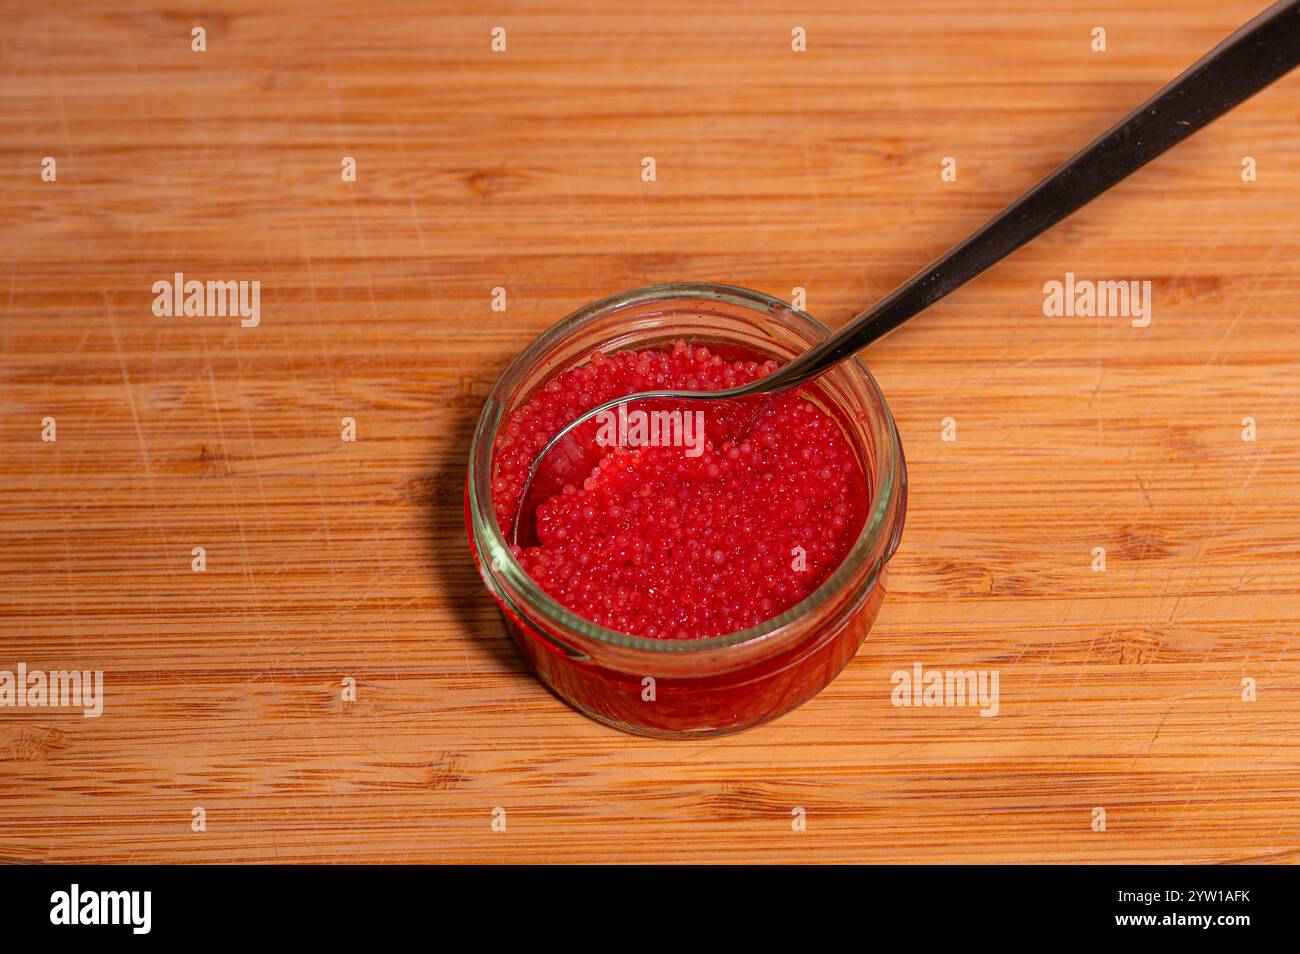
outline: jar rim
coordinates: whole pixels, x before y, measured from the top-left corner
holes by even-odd
[[[877,423],[883,425],[885,441],[875,448],[871,488],[873,499],[870,511],[855,542],[839,565],[811,594],[781,613],[749,629],[698,639],[659,639],[637,636],[600,626],[559,603],[544,591],[516,560],[499,525],[490,491],[494,444],[511,391],[542,355],[585,323],[614,310],[657,301],[692,299],[724,302],[774,316],[796,319],[819,336],[829,335],[831,330],[806,312],[765,293],[737,286],[713,283],[673,282],[643,286],[598,299],[570,313],[541,334],[513,360],[491,391],[482,410],[470,446],[468,498],[475,547],[481,558],[485,576],[500,573],[543,618],[597,643],[652,653],[698,653],[766,643],[825,604],[859,571],[886,534],[894,534],[894,541],[887,541],[880,564],[888,560],[902,521],[888,522],[893,498],[905,494],[906,472],[901,442],[891,411],[874,377],[856,355],[845,362],[860,374],[882,412]],[[511,597],[498,585],[491,586],[495,596],[511,603]]]

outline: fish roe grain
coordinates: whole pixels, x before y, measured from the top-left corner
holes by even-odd
[[[672,446],[608,447],[580,486],[570,485],[538,506],[535,516],[538,545],[515,550],[521,566],[552,598],[600,626],[651,638],[692,639],[724,634],[754,626],[783,612],[813,592],[842,562],[861,530],[870,501],[866,477],[839,427],[803,393],[784,396],[768,405],[741,443],[716,442],[710,431],[697,457]],[[500,526],[511,526],[528,470],[538,451],[562,426],[599,402],[653,388],[719,389],[747,383],[776,369],[775,361],[731,360],[680,340],[669,349],[595,353],[588,364],[559,374],[512,413],[495,440],[493,499]]]

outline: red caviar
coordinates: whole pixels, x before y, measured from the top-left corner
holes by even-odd
[[[789,394],[767,405],[737,444],[721,438],[732,431],[711,420],[692,446],[602,446],[587,479],[547,499],[535,511],[537,545],[515,549],[520,565],[556,601],[603,627],[648,638],[687,639],[714,636],[750,628],[785,611],[815,590],[842,561],[861,531],[870,501],[869,487],[857,458],[834,420],[804,394]],[[726,358],[679,340],[672,349],[595,353],[589,363],[555,376],[512,413],[496,438],[492,492],[499,525],[509,529],[519,504],[523,482],[537,453],[563,426],[604,400],[653,389],[720,390],[751,381],[776,369],[776,362]]]

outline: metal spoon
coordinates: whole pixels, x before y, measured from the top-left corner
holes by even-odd
[[[575,429],[603,413],[633,401],[659,400],[720,402],[778,394],[807,383],[884,335],[993,265],[1204,126],[1290,71],[1300,62],[1300,0],[1282,0],[1248,22],[1156,94],[973,233],[840,330],[773,373],[742,386],[716,391],[659,390],[633,394],[600,403],[560,430],[540,451],[530,468],[512,527],[511,542],[518,544],[524,514],[535,514],[539,495],[580,480],[591,467],[574,436]]]

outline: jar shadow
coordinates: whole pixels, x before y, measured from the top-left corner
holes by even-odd
[[[456,635],[465,637],[481,649],[502,669],[534,679],[531,668],[518,651],[504,625],[497,605],[481,580],[469,545],[464,512],[464,495],[471,439],[487,396],[486,392],[459,396],[450,402],[447,424],[449,431],[440,456],[431,463],[432,488],[428,499],[426,537],[429,547],[429,558],[456,626]],[[501,369],[508,363],[507,359],[500,362]]]

